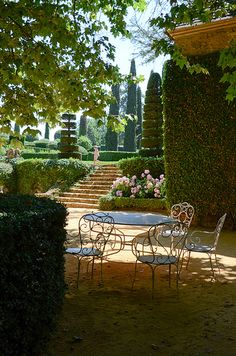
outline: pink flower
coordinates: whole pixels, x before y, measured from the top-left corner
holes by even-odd
[[[151,180],[152,178],[152,177],[149,173],[147,176],[147,180]]]
[[[144,174],[147,175],[151,172],[148,170],[144,170]]]
[[[147,185],[147,189],[149,189],[153,188],[153,186],[152,182],[148,182]]]

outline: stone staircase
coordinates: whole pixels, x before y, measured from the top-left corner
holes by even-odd
[[[86,180],[82,180],[77,183],[66,192],[60,194],[58,200],[62,203],[68,208],[82,208],[99,209],[99,198],[102,196],[107,194],[111,189],[112,183],[116,178],[121,176],[121,173],[116,165],[103,165],[98,167],[93,174],[90,175]]]

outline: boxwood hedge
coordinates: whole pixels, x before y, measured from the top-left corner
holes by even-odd
[[[165,171],[167,179],[167,197],[170,205],[180,201],[188,201],[196,208],[196,214],[199,223],[203,223],[212,215],[215,221],[226,212],[228,223],[235,228],[236,214],[236,202],[235,198],[236,186],[236,177],[235,173],[236,161],[235,139],[236,135],[236,102],[229,103],[225,100],[226,90],[225,85],[219,82],[223,72],[217,65],[219,57],[217,53],[197,58],[196,59],[208,68],[210,75],[192,75],[187,71],[176,66],[173,61],[168,61],[165,66],[163,81],[164,121],[164,141]],[[193,63],[196,58],[192,58]]]
[[[0,195],[0,276],[0,289],[1,293],[0,304],[0,355],[24,355],[29,356],[39,354],[43,351],[51,332],[55,326],[56,317],[62,306],[65,291],[64,274],[64,242],[66,237],[65,224],[67,212],[64,206],[51,200],[43,198],[36,198],[32,196],[10,195]]]
[[[16,167],[17,181],[17,192],[24,194],[33,194],[37,192],[44,192],[53,187],[60,187],[62,190],[67,188],[75,182],[87,175],[92,169],[91,165],[89,165],[76,159],[71,158],[69,159],[60,159],[56,160],[50,159],[31,159],[19,161]]]
[[[166,204],[166,200],[164,199],[140,198],[136,199],[127,197],[117,197],[109,196],[110,195],[102,197],[99,200],[99,208],[102,210],[125,210],[148,211],[155,211],[163,213],[167,213]]]
[[[149,170],[151,175],[155,178],[157,178],[162,174],[164,174],[164,161],[162,157],[161,158],[153,157],[132,157],[134,158],[129,158],[120,160],[119,163],[119,167],[122,171],[123,175],[127,176],[127,175],[131,176],[135,175],[139,178],[144,171],[145,170]]]

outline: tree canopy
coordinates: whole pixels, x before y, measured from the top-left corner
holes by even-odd
[[[111,93],[109,88],[119,80],[118,68],[114,64],[115,48],[111,43],[109,36],[128,36],[125,19],[129,6],[144,11],[146,0],[98,0],[91,2],[87,0],[0,0],[0,128],[2,132],[10,132],[12,120],[18,125],[26,127],[28,134],[32,133],[32,127],[37,127],[40,122],[47,122],[52,126],[59,123],[61,114],[67,112],[75,113],[81,110],[83,114],[96,118],[104,117],[106,107],[111,101]],[[186,0],[154,0],[150,3],[156,3],[156,11],[152,12],[149,24],[152,31],[150,38],[145,35],[145,39],[151,39],[149,49],[156,57],[160,54],[171,54],[179,65],[189,67],[198,72],[199,66],[191,67],[187,58],[182,57],[165,32],[172,29],[182,23],[192,24],[195,19],[205,22],[219,18],[236,10],[235,1]],[[223,52],[220,63],[228,72],[222,80],[229,82],[228,100],[233,100],[236,96],[235,46]]]
[[[209,0],[156,0],[150,2],[149,16],[144,25],[140,24],[140,18],[134,20],[131,29],[134,41],[138,47],[138,51],[145,60],[152,60],[160,55],[170,55],[181,68],[186,67],[192,73],[198,73],[202,72],[208,74],[206,69],[197,64],[192,64],[188,57],[184,55],[174,42],[168,35],[169,31],[173,31],[176,27],[184,25],[192,25],[198,23],[205,23],[228,16],[236,16],[236,5],[235,0],[219,0],[215,1]],[[229,83],[226,96],[229,102],[236,98],[236,64],[235,60],[236,48],[236,44],[233,40],[229,48],[221,51],[218,65],[226,71],[221,81]]]
[[[8,1],[0,0],[0,38],[1,42],[0,53],[0,125],[1,131],[9,132],[11,125],[11,121],[15,121],[17,125],[26,126],[29,134],[31,131],[30,126],[38,126],[39,122],[46,121],[52,125],[57,124],[62,112],[77,112],[81,109],[85,115],[89,115],[95,118],[103,117],[110,95],[107,85],[111,86],[118,78],[118,68],[113,65],[115,47],[109,41],[109,34],[115,36],[128,34],[126,29],[125,16],[129,6],[142,6],[144,0],[97,0],[92,2],[85,0],[76,1],[70,0],[20,0]]]

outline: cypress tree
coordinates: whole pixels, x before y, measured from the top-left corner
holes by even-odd
[[[163,121],[163,107],[161,97],[162,92],[161,83],[161,76],[157,73],[151,72],[147,86],[147,89],[145,94],[145,98],[143,118],[143,131],[141,144],[142,148],[139,153],[144,156],[151,156],[162,155],[163,149],[163,131],[162,127]]]
[[[108,126],[105,139],[106,145],[106,150],[109,151],[117,151],[118,149],[118,134],[115,132],[109,127]],[[119,115],[120,95],[120,85],[118,84],[112,86],[112,93],[115,99],[115,102],[110,104],[109,113],[110,116],[117,116]]]
[[[83,115],[81,115],[79,125],[79,136],[87,136],[87,117]]]
[[[45,128],[45,133],[44,137],[45,139],[49,139],[49,125],[46,121]]]
[[[142,121],[143,117],[142,112],[142,94],[141,89],[138,85],[137,92],[137,126],[136,130],[137,142],[137,148],[139,149],[141,148],[142,130]]]
[[[20,127],[16,122],[14,125],[14,133],[19,134],[20,134]]]
[[[61,137],[61,130],[57,130],[54,134],[54,140],[60,139]]]
[[[133,120],[128,120],[125,130],[124,145],[124,149],[125,151],[134,152],[136,151],[136,124],[135,117],[137,113],[136,103],[137,99],[137,84],[133,83],[132,83],[128,85],[128,86],[127,109],[125,114],[133,116]],[[130,73],[132,77],[132,78],[136,77],[136,70],[135,61],[133,58],[131,62]]]
[[[69,158],[71,157],[76,158],[80,158],[80,154],[78,151],[77,141],[76,130],[76,115],[72,114],[67,114],[67,113],[62,115],[62,119],[63,127],[61,131],[60,145],[59,146],[60,152],[59,157],[62,158]]]

